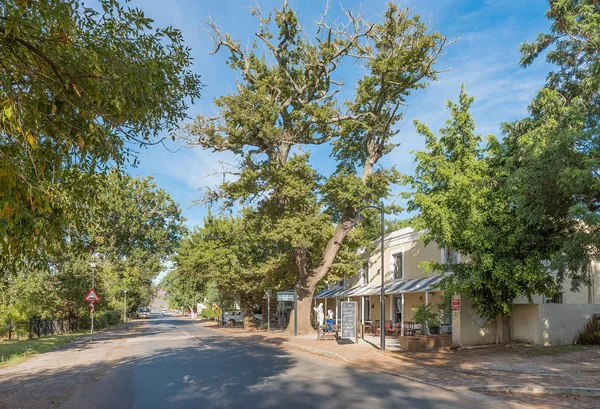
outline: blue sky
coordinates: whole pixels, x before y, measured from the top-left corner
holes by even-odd
[[[548,30],[549,23],[544,16],[549,4],[544,0],[510,1],[497,0],[479,1],[420,0],[400,3],[411,8],[441,33],[458,41],[447,49],[438,66],[450,70],[441,74],[438,81],[412,95],[396,140],[401,145],[383,161],[384,165],[394,164],[400,171],[410,174],[414,171],[413,151],[423,147],[425,141],[415,133],[412,123],[414,118],[426,123],[436,131],[448,117],[444,101],[457,98],[461,83],[465,83],[467,92],[475,97],[473,111],[479,134],[499,133],[501,122],[514,120],[525,116],[528,103],[543,84],[549,66],[541,60],[525,70],[518,66],[520,42],[534,39],[537,33]],[[237,74],[225,66],[226,52],[208,56],[211,45],[204,20],[211,16],[222,28],[244,44],[252,40],[257,27],[256,20],[250,13],[250,6],[257,3],[247,0],[132,0],[131,5],[142,9],[159,26],[172,25],[182,30],[186,42],[192,49],[195,72],[201,75],[205,87],[200,100],[190,107],[189,116],[214,114],[213,98],[232,90]],[[202,198],[202,186],[216,186],[220,179],[213,174],[219,170],[219,161],[232,161],[228,154],[215,154],[205,150],[180,148],[175,144],[169,144],[170,149],[178,151],[172,154],[160,145],[142,149],[139,156],[141,165],[128,171],[134,175],[153,175],[158,185],[168,191],[180,204],[190,227],[201,223],[208,210],[202,206],[190,207],[192,201]],[[322,0],[291,0],[290,4],[298,13],[301,24],[308,27],[320,16],[325,4]],[[328,146],[311,149],[311,161],[321,172],[327,172],[332,166]],[[386,9],[386,1],[370,0],[361,6],[366,18],[375,19]],[[361,74],[356,66],[348,64],[341,73],[352,91],[352,79]],[[280,5],[282,1],[257,1],[265,11]],[[342,0],[344,8],[355,10],[360,6],[359,2]],[[340,13],[339,2],[331,2],[330,6],[333,18]]]

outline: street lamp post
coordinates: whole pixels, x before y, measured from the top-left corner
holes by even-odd
[[[96,288],[95,287],[95,276],[94,278],[96,264],[93,258],[91,262],[90,260],[90,265],[92,269],[92,289]],[[95,334],[94,333],[94,317],[95,313],[93,308],[91,310],[91,335]],[[93,307],[93,303],[92,302],[92,307]]]
[[[126,322],[126,311],[127,307],[126,296],[128,289],[121,290],[124,292],[124,306],[123,321]]]
[[[270,306],[271,290],[269,289],[268,288],[266,292],[267,302],[267,330],[269,333],[270,329]]]
[[[385,231],[384,216],[385,210],[384,205],[382,200],[379,206],[370,205],[360,208],[356,213],[357,217],[360,218],[360,212],[365,209],[370,208],[376,209],[380,211],[381,219],[381,241],[380,245],[381,257],[381,275],[380,304],[380,311],[381,315],[380,320],[380,347],[381,351],[385,351],[385,279],[384,247],[384,237]]]

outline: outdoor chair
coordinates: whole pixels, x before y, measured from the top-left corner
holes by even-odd
[[[393,322],[390,320],[386,321],[385,322],[384,327],[386,335],[391,335],[395,333],[396,331],[395,327],[393,326]]]

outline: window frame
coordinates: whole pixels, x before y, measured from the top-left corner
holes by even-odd
[[[401,250],[401,251],[391,254],[393,270],[392,268],[392,279],[395,280],[400,280],[404,279],[404,250]],[[398,266],[397,260],[397,256],[401,256],[401,262],[399,266],[400,268],[400,275],[398,278],[397,274]]]

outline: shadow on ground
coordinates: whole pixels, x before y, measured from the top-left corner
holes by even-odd
[[[193,322],[174,319],[162,319],[159,324],[143,325],[132,323],[129,332],[117,331],[100,335],[94,344],[110,343],[116,337],[138,338],[135,343],[143,346],[134,348],[123,359],[86,362],[61,368],[50,367],[43,371],[21,373],[17,371],[3,379],[0,373],[0,409],[11,409],[19,407],[36,408],[151,408],[184,408],[188,409],[229,408],[380,408],[449,408],[482,407],[474,403],[458,399],[455,395],[423,385],[410,383],[402,379],[349,366],[323,358],[299,353],[261,343],[256,339],[225,337],[212,330],[202,331],[201,335],[177,342],[153,341],[153,335],[165,340],[180,329],[191,332],[198,328]]]

